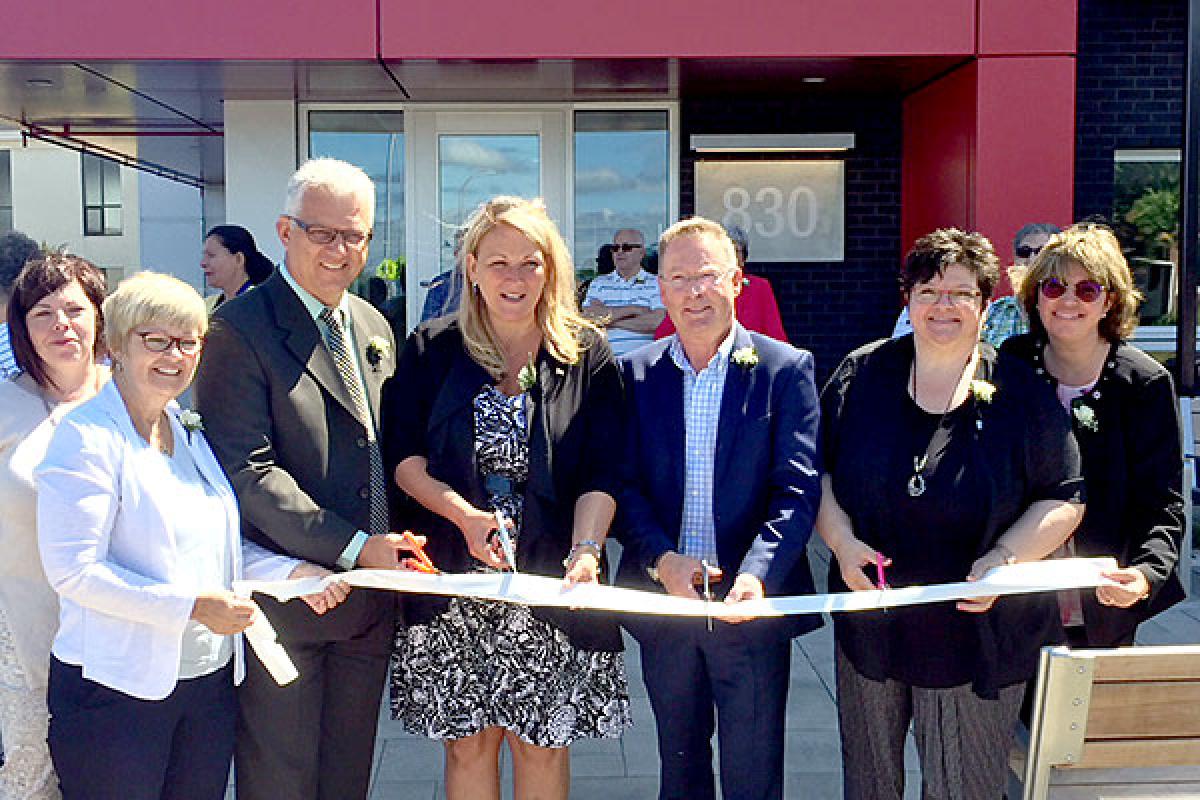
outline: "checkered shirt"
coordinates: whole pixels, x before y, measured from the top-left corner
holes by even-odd
[[[680,553],[705,560],[712,566],[718,566],[713,509],[715,458],[721,404],[734,336],[732,330],[707,366],[698,372],[691,365],[677,335],[673,338],[669,347],[670,357],[683,373],[685,440],[685,490],[680,532]]]

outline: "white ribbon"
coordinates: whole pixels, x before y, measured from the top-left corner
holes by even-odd
[[[359,588],[466,597],[541,606],[692,617],[718,616],[733,607],[698,600],[598,584],[579,584],[565,589],[562,579],[514,573],[430,574],[406,571],[362,569],[319,578],[278,581],[236,581],[234,591],[248,598],[255,591],[285,601],[323,591],[331,581],[341,581]],[[1113,558],[1071,558],[1006,565],[993,568],[981,580],[866,591],[777,597],[736,603],[738,617],[758,618],[817,613],[865,611],[956,600],[1095,587],[1109,582],[1101,573],[1117,568]],[[246,632],[247,639],[269,672],[282,686],[298,674],[261,613],[254,624]]]

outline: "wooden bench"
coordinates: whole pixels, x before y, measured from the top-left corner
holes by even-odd
[[[1025,800],[1041,800],[1050,797],[1072,800],[1108,798],[1200,798],[1200,645],[1124,648],[1109,650],[1073,650],[1063,647],[1044,647],[1040,660],[1027,754],[1023,766]]]

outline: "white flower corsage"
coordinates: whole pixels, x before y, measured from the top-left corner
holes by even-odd
[[[1098,431],[1099,427],[1098,420],[1094,409],[1090,406],[1083,403],[1075,403],[1072,408],[1073,416],[1080,427],[1094,433]]]
[[[190,409],[180,411],[179,418],[180,423],[184,429],[190,433],[201,432],[205,429],[201,415],[197,412]]]
[[[391,345],[385,337],[379,336],[372,336],[368,342],[366,348],[366,353],[367,361],[374,371],[378,372],[382,360],[390,355],[391,351]]]
[[[527,364],[521,368],[518,374],[518,384],[523,392],[528,392],[537,384],[538,376],[532,355],[530,355]]]
[[[731,355],[732,362],[743,369],[750,369],[758,364],[759,358],[756,349],[752,346],[746,346],[733,351]]]
[[[996,390],[996,386],[985,380],[972,380],[970,384],[970,390],[974,397],[981,403],[991,403]]]

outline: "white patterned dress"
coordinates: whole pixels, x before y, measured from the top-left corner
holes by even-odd
[[[563,748],[578,738],[618,738],[631,723],[622,653],[581,650],[573,645],[561,630],[533,616],[528,606],[490,601],[451,598],[448,609],[425,624],[409,626],[398,631],[391,672],[391,716],[403,722],[407,731],[437,739],[455,739],[477,734],[489,727],[504,727],[532,745]],[[519,487],[528,476],[528,431],[525,394],[510,398],[491,385],[474,397],[475,452],[480,472],[502,476]],[[520,529],[522,506],[521,493],[489,493],[490,510],[499,510]],[[482,563],[475,562],[476,571],[488,571]]]

